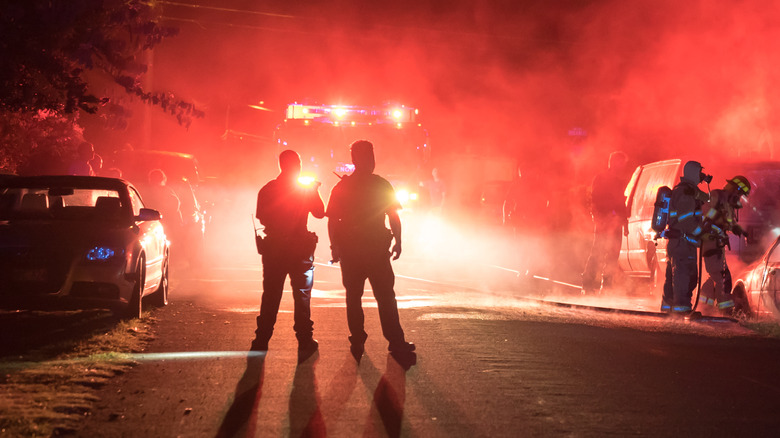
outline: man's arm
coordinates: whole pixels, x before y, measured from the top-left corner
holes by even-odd
[[[319,193],[318,188],[315,188],[312,197],[312,203],[310,211],[313,216],[318,219],[322,219],[325,215],[325,209],[323,201]]]
[[[340,251],[337,228],[339,220],[329,217],[328,220],[328,234],[330,243],[331,253],[331,262],[336,263],[340,261]]]
[[[402,231],[400,218],[397,210],[391,210],[387,212],[387,213],[392,234],[395,240],[395,242],[392,248],[392,252],[393,260],[397,260],[400,256],[402,251],[402,236],[401,231]]]
[[[255,216],[262,224],[264,219],[265,213],[264,204],[262,198],[262,190],[258,192],[256,204],[256,212]]]
[[[328,217],[328,222],[327,226],[331,252],[331,262],[335,263],[340,261],[340,245],[338,229],[340,220],[339,215],[339,206],[337,185],[331,192],[328,202],[326,213]]]

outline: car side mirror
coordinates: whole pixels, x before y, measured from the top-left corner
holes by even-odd
[[[141,208],[139,214],[136,218],[137,221],[153,221],[161,219],[161,215],[159,211],[153,209],[145,208]]]

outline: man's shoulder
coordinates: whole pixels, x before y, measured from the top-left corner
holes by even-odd
[[[388,189],[393,189],[392,184],[388,180],[381,176],[376,174],[372,174],[369,176],[372,187],[376,188],[385,189],[390,188]]]

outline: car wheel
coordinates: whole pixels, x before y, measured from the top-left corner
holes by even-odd
[[[168,256],[167,253],[163,261],[162,270],[162,274],[158,288],[152,296],[153,298],[153,305],[158,307],[162,307],[168,305],[169,279],[169,265]]]
[[[127,319],[138,318],[142,317],[142,298],[145,279],[145,260],[141,257],[136,268],[135,281],[131,298],[126,309],[125,316]]]
[[[750,317],[752,314],[748,300],[746,294],[744,290],[741,286],[736,286],[731,294],[735,304],[734,311],[734,316],[739,317]]]

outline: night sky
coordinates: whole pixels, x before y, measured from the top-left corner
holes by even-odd
[[[166,24],[180,27],[180,35],[162,42],[153,55],[153,88],[172,89],[207,112],[187,132],[163,117],[153,116],[154,140],[172,149],[208,151],[226,127],[268,136],[282,114],[246,110],[247,105],[259,103],[278,111],[292,101],[314,100],[322,103],[369,104],[394,101],[419,108],[437,151],[506,155],[529,163],[554,154],[602,167],[609,152],[621,149],[629,153],[634,163],[687,153],[712,158],[722,154],[772,158],[778,115],[776,108],[778,55],[773,45],[779,35],[780,4],[770,1],[737,2],[715,1],[470,1],[398,2],[277,2],[185,0],[159,3]],[[588,132],[587,141],[575,144],[567,133],[576,126]]]

